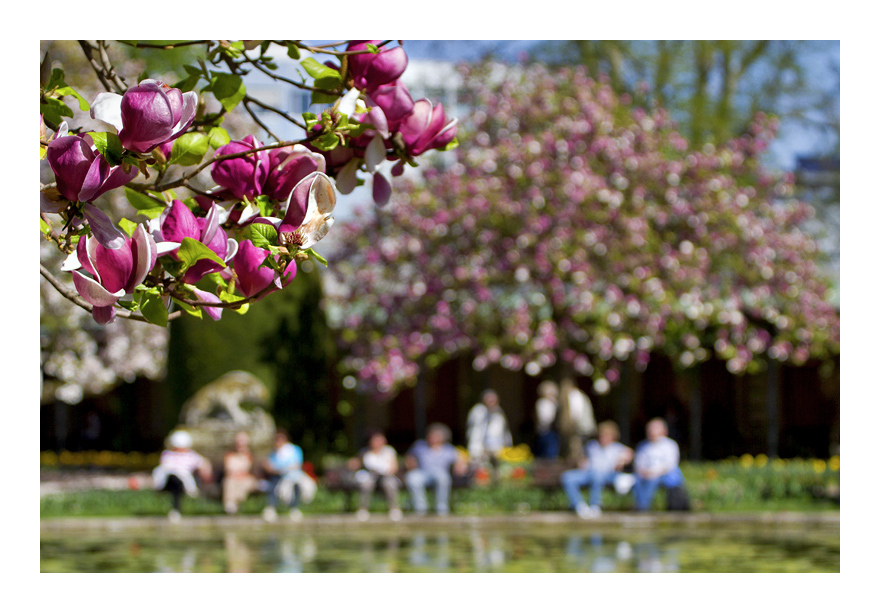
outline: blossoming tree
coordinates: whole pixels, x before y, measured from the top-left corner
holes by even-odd
[[[447,119],[441,105],[412,99],[401,78],[408,64],[405,50],[391,41],[351,41],[319,47],[300,41],[220,41],[163,42],[119,41],[121,45],[162,49],[202,48],[204,53],[185,69],[186,77],[172,85],[147,77],[136,83],[110,63],[107,41],[79,41],[79,45],[105,90],[88,102],[59,66],[41,65],[40,119],[41,169],[41,236],[65,257],[60,268],[41,254],[41,275],[60,295],[89,312],[101,327],[121,318],[162,325],[183,314],[217,320],[227,308],[244,314],[249,304],[294,282],[298,262],[310,258],[327,263],[313,248],[332,227],[336,194],[353,191],[367,174],[375,174],[373,197],[381,205],[390,198],[390,175],[398,176],[426,150],[455,147],[456,121]],[[250,95],[242,77],[253,69],[311,94],[312,103],[326,105],[325,111],[294,117]],[[269,135],[266,144],[252,134],[231,136],[221,124],[241,108]],[[277,114],[299,128],[302,138],[282,142],[260,119],[253,106]],[[69,125],[71,99],[102,128],[89,130]],[[298,61],[297,75],[280,74],[271,54],[279,51]],[[123,191],[130,206],[122,216],[111,211],[102,196]]]
[[[661,108],[649,114],[613,92],[606,80],[590,78],[583,69],[552,71],[534,65],[496,78],[487,67],[465,70],[467,102],[474,111],[465,146],[457,150],[456,162],[443,172],[426,172],[424,183],[405,183],[388,209],[371,212],[342,227],[336,272],[344,277],[346,314],[339,323],[350,353],[345,364],[370,389],[387,395],[416,378],[421,358],[435,364],[462,352],[473,352],[476,370],[494,363],[535,376],[555,365],[569,386],[574,373],[592,376],[595,393],[605,393],[620,378],[621,364],[630,361],[643,370],[653,352],[667,353],[685,368],[718,356],[732,373],[754,372],[767,360],[798,362],[839,350],[839,320],[818,270],[816,242],[799,227],[813,213],[808,205],[792,200],[791,176],[776,176],[763,167],[759,157],[773,135],[775,121],[758,115],[745,135],[715,146],[692,149]]]

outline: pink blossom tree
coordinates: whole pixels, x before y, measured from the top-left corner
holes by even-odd
[[[621,364],[629,359],[642,371],[653,353],[666,353],[686,369],[717,355],[732,373],[756,372],[770,360],[797,363],[839,351],[839,316],[826,298],[828,284],[819,271],[820,252],[801,224],[814,214],[810,206],[793,199],[792,176],[771,173],[759,159],[777,129],[774,119],[757,115],[746,134],[725,143],[693,149],[662,108],[649,113],[614,93],[605,78],[593,79],[582,69],[549,70],[538,66],[510,70],[498,81],[486,66],[465,69],[467,103],[473,110],[454,163],[443,172],[425,171],[424,181],[401,183],[387,209],[366,212],[341,228],[342,250],[335,258],[335,271],[345,277],[341,338],[351,352],[343,365],[356,374],[363,387],[385,395],[416,379],[421,359],[431,366],[463,352],[473,352],[476,370],[494,364],[535,375],[559,362],[565,386],[575,373],[592,376],[595,393],[606,393],[619,378]]]

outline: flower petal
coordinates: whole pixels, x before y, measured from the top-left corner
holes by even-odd
[[[151,235],[147,232],[143,225],[138,225],[133,234],[132,239],[132,247],[133,263],[131,275],[124,289],[128,293],[132,293],[137,286],[144,281],[146,277],[155,265],[158,255],[158,249],[155,241]]]
[[[108,306],[115,304],[117,300],[125,295],[125,291],[121,289],[113,293],[110,292],[96,281],[84,275],[78,271],[72,271],[74,284],[78,292],[83,299],[90,304],[97,307]]]
[[[122,248],[126,244],[125,235],[113,223],[105,213],[94,205],[90,203],[85,205],[83,210],[93,235],[101,245],[108,249],[114,250]]]
[[[206,313],[209,317],[215,321],[220,320],[224,309],[219,307],[215,307],[201,306],[202,311]],[[209,292],[194,288],[193,290],[200,301],[207,302],[220,302],[218,298],[213,294]]]
[[[90,117],[107,125],[118,133],[123,127],[121,111],[122,96],[114,93],[106,92],[98,95],[92,104],[90,110]]]
[[[379,206],[383,206],[389,202],[392,192],[392,187],[390,182],[386,176],[381,172],[377,172],[373,176],[372,196],[375,203]]]
[[[379,165],[386,160],[387,153],[383,139],[378,133],[371,140],[365,151],[365,160],[367,172],[373,173]]]
[[[115,308],[112,306],[101,307],[95,306],[92,311],[93,318],[99,325],[105,325],[113,321],[115,317]]]

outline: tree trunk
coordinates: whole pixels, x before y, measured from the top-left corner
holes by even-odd
[[[558,405],[560,437],[560,456],[569,460],[575,461],[581,458],[583,454],[579,433],[575,423],[573,422],[570,409],[570,394],[575,386],[574,375],[571,364],[562,361],[562,371],[559,386],[559,401]]]
[[[424,439],[426,432],[426,406],[427,402],[426,367],[423,355],[418,361],[419,369],[415,390],[414,399],[414,419],[417,439]]]
[[[702,402],[700,368],[699,364],[688,370],[689,375],[689,404],[688,408],[689,416],[689,459],[692,461],[698,461],[702,459],[702,408]]]
[[[770,457],[778,457],[779,429],[779,366],[777,361],[768,359],[767,382],[766,402],[767,422],[767,455]]]

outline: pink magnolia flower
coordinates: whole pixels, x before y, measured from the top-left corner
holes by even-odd
[[[92,105],[90,114],[92,118],[97,119],[116,128],[123,146],[128,150],[139,153],[147,153],[157,146],[176,138],[190,126],[195,118],[198,102],[198,94],[194,92],[182,93],[178,88],[172,88],[159,80],[145,79],[121,95],[108,92],[99,94]]]
[[[132,238],[126,237],[123,247],[116,249],[108,249],[103,246],[92,236],[80,240],[72,260],[66,263],[64,269],[72,271],[74,284],[77,291],[84,300],[93,306],[93,316],[96,322],[103,324],[109,323],[115,316],[114,304],[126,294],[131,294],[144,279],[156,263],[157,255],[157,246],[153,238],[142,226],[137,226]]]

